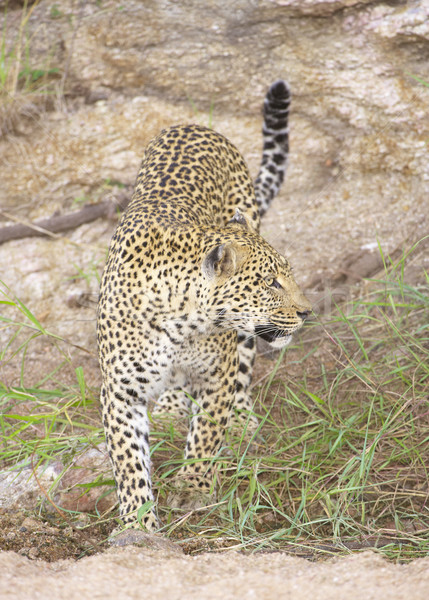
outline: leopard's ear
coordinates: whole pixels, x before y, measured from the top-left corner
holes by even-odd
[[[226,277],[234,275],[241,265],[245,254],[245,249],[230,243],[224,243],[216,246],[208,252],[203,261],[202,269],[204,274],[210,279],[215,277],[226,276]]]

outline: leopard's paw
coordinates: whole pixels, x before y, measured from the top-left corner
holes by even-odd
[[[213,488],[212,480],[210,475],[202,476],[190,473],[184,466],[177,474],[172,484],[172,490],[168,496],[167,501],[168,506],[184,510],[194,510],[211,504],[216,501],[216,494]]]

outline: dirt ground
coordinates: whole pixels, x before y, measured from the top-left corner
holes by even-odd
[[[140,2],[58,2],[57,13],[47,1],[36,6],[28,25],[35,41],[31,59],[36,67],[48,53],[51,65],[67,76],[47,105],[23,95],[15,102],[13,115],[2,123],[1,153],[0,226],[6,226],[78,211],[84,203],[95,204],[105,199],[119,204],[131,191],[144,145],[163,127],[187,121],[208,125],[213,104],[213,126],[237,145],[256,176],[260,153],[260,107],[267,85],[279,77],[287,77],[292,86],[291,155],[285,186],[263,223],[262,234],[291,260],[297,278],[319,311],[329,311],[332,296],[342,298],[350,284],[358,284],[381,269],[377,244],[388,254],[408,247],[428,233],[429,190],[427,141],[429,137],[429,93],[406,73],[426,77],[429,52],[428,10],[424,2],[396,3],[318,0],[235,1],[227,11],[221,1],[208,3]],[[278,553],[247,555],[234,552],[192,554],[189,548],[111,548],[104,542],[98,555],[79,557],[88,552],[88,542],[69,528],[0,507],[0,598],[138,598],[150,594],[150,598],[315,598],[428,598],[429,588],[429,557],[405,565],[388,563],[372,551],[318,562]],[[115,213],[50,238],[22,238],[0,245],[1,278],[32,311],[46,328],[72,343],[66,347],[72,364],[60,374],[65,381],[74,379],[74,368],[83,364],[88,385],[100,385],[95,345],[95,302],[106,249],[116,223]],[[58,365],[58,350],[42,340],[36,341],[27,355],[24,382],[29,385]],[[2,380],[12,387],[21,379],[19,360],[0,365]],[[11,3],[7,30],[11,46],[20,26],[20,3]],[[107,530],[87,533],[90,541],[102,542],[111,532]],[[419,254],[419,271],[429,267],[428,252]],[[6,344],[11,335],[7,328],[0,331],[0,341]]]
[[[126,599],[147,597],[158,599],[241,599],[245,600],[282,598],[326,600],[334,598],[345,600],[370,600],[384,597],[394,600],[408,599],[425,600],[429,589],[429,558],[420,559],[408,565],[392,565],[370,552],[318,563],[278,553],[246,556],[231,552],[223,554],[206,554],[195,557],[176,555],[172,552],[151,550],[130,547],[106,552],[101,556],[85,558],[77,562],[67,560],[50,564],[32,561],[11,553],[0,553],[1,598],[32,598],[57,597],[72,600],[86,598],[109,598]]]

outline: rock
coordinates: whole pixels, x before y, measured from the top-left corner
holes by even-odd
[[[142,530],[130,528],[122,531],[118,534],[110,537],[109,540],[110,544],[114,547],[122,547],[132,545],[143,547],[153,550],[158,550],[171,555],[182,555],[183,553],[182,549],[176,544],[172,542],[167,538],[154,534],[150,534]]]
[[[44,526],[41,521],[32,517],[26,517],[21,524],[19,531],[21,532],[34,531],[38,531],[43,530]]]
[[[117,503],[116,492],[112,486],[104,485],[85,488],[85,484],[90,483],[97,479],[112,479],[111,466],[107,451],[106,446],[104,442],[95,448],[90,448],[73,460],[59,482],[54,495],[54,502],[61,508],[66,510],[84,512],[97,512],[102,513],[112,508]]]
[[[381,36],[389,39],[396,38],[399,43],[410,42],[429,41],[429,4],[426,2],[414,2],[409,5],[388,15],[386,15],[372,26],[373,30]]]
[[[57,477],[61,472],[58,465],[50,465],[45,468],[38,467],[36,470],[37,480],[34,476],[32,468],[28,466],[7,470],[0,472],[0,508],[9,509],[18,509],[23,508],[34,509],[40,499],[43,495],[41,488],[48,490]]]
[[[283,7],[288,10],[288,14],[295,16],[301,16],[324,17],[331,15],[337,11],[356,6],[357,5],[368,4],[374,0],[268,0],[279,7]]]
[[[19,510],[25,508],[34,510],[42,501],[49,512],[54,510],[47,498],[48,494],[60,509],[84,512],[105,512],[116,504],[116,493],[112,486],[105,485],[85,488],[84,484],[93,482],[96,478],[105,477],[112,478],[110,463],[104,443],[96,448],[90,448],[72,460],[65,471],[66,458],[62,461],[58,460],[42,467],[37,467],[35,474],[30,466],[24,466],[0,472],[0,508]],[[58,478],[53,491],[52,486]],[[64,475],[60,476],[65,470]]]

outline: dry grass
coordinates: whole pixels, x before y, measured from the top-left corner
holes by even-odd
[[[18,11],[9,11],[7,2],[4,8],[2,18],[3,25],[0,40],[0,132],[4,135],[19,132],[25,122],[34,122],[39,114],[54,106],[55,100],[64,84],[59,68],[53,65],[53,56],[56,48],[45,48],[43,54],[33,51],[38,32],[33,23],[31,28],[29,22],[40,0],[30,4],[25,0],[22,9]]]

